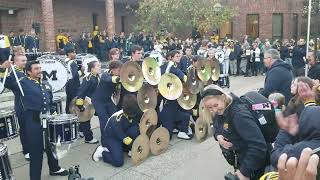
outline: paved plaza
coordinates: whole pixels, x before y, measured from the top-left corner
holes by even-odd
[[[138,166],[135,166],[131,163],[130,158],[126,158],[124,166],[120,168],[115,168],[101,161],[97,163],[92,161],[91,156],[97,145],[85,144],[83,139],[78,140],[72,147],[67,156],[60,160],[60,165],[64,168],[68,168],[73,165],[79,165],[82,176],[86,178],[92,177],[96,180],[145,180],[153,180],[157,179],[170,180],[218,180],[223,179],[224,174],[233,169],[225,161],[221,153],[218,143],[211,137],[202,143],[198,143],[195,138],[189,141],[178,139],[174,136],[170,143],[169,149],[165,153],[158,156],[154,156],[150,155],[147,160]],[[19,138],[4,142],[8,145],[11,163],[17,180],[25,180],[29,179],[29,163],[24,158],[21,149]],[[257,89],[263,87],[264,77],[250,77],[246,78],[242,77],[231,77],[231,85],[230,90],[236,94],[241,95],[248,91]],[[52,177],[48,175],[48,166],[45,158],[43,163],[42,180],[63,180],[68,179],[65,177]],[[94,134],[97,139],[100,139],[100,134],[98,126],[98,120],[95,116],[91,122]],[[12,95],[8,92],[0,96],[1,101],[12,99]],[[10,101],[0,103],[1,108],[5,107],[12,106],[14,102]]]

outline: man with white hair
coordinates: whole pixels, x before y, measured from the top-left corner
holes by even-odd
[[[280,59],[280,55],[277,49],[270,49],[265,52],[264,57],[264,63],[268,70],[266,75],[264,88],[259,91],[260,93],[266,97],[267,97],[272,93],[277,92],[282,94],[285,96],[285,100],[286,104],[288,103],[291,98],[291,92],[290,90],[293,77],[291,66]]]

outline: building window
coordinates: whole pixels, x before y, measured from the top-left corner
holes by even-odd
[[[298,37],[298,14],[293,14],[293,27],[292,38],[294,38],[296,40]]]
[[[283,37],[283,14],[273,14],[272,19],[272,31],[273,39],[282,39]]]
[[[125,32],[125,16],[121,16],[121,32]]]
[[[252,38],[255,38],[259,37],[259,14],[248,14],[246,20],[246,31],[248,36]]]
[[[226,22],[220,27],[220,31],[219,32],[220,38],[226,38],[224,37],[232,38],[233,36],[232,32],[233,30],[233,23],[232,21],[228,21]]]

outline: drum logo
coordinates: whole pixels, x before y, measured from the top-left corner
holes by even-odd
[[[57,70],[52,70],[54,71],[51,71],[50,75],[48,72],[44,71],[42,72],[43,76],[43,80],[47,81],[49,79],[56,80],[54,81],[58,80],[57,77]]]

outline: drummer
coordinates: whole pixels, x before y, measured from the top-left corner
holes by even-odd
[[[123,151],[129,151],[128,156],[131,156],[131,147],[134,140],[139,134],[139,128],[138,124],[134,123],[133,124],[134,118],[139,109],[137,102],[136,96],[132,95],[126,95],[123,102],[122,109],[111,116],[108,120],[103,132],[102,137],[101,145],[97,147],[92,156],[92,159],[97,162],[102,158],[104,162],[108,163],[116,167],[120,167],[124,164],[124,160]]]
[[[43,125],[45,121],[46,116],[54,111],[54,106],[52,106],[52,92],[49,85],[47,83],[43,83],[41,80],[42,73],[41,68],[39,61],[31,61],[26,64],[25,70],[28,74],[28,77],[23,77],[20,81],[21,85],[24,95],[21,99],[24,108],[23,115],[26,126],[26,138],[28,145],[30,156],[30,180],[40,180],[41,176],[43,156],[43,151],[45,151],[48,159],[49,173],[52,176],[68,176],[68,171],[63,169],[59,166],[58,161],[53,156],[52,149],[48,143],[44,147],[44,139],[48,142],[47,136],[43,137],[44,133]],[[18,83],[9,82],[16,85],[13,86],[15,89],[19,89]]]
[[[84,102],[85,99],[90,99],[89,101],[91,101],[91,96],[95,91],[100,81],[100,79],[99,75],[101,72],[101,64],[97,61],[91,61],[88,65],[88,72],[91,72],[85,77],[84,77],[83,81],[77,93],[77,97],[76,104],[79,108],[81,113],[85,111]],[[84,122],[80,122],[80,127],[79,125],[80,132],[82,132],[85,138],[85,142],[91,144],[97,144],[99,141],[97,139],[93,138],[93,134],[91,130],[90,119],[88,121]]]
[[[111,61],[109,64],[109,70],[101,74],[101,79],[95,91],[92,96],[92,103],[99,118],[101,135],[103,131],[105,125],[107,121],[111,116],[113,114],[117,111],[117,107],[115,106],[119,103],[114,99],[112,102],[114,96],[118,96],[119,95],[121,86],[120,81],[120,70],[123,64],[119,61]]]
[[[71,114],[69,108],[69,106],[71,102],[77,95],[78,88],[80,87],[80,77],[84,75],[84,73],[80,70],[78,70],[78,66],[75,60],[75,58],[76,54],[74,49],[72,48],[68,48],[70,49],[66,49],[66,53],[67,57],[65,61],[66,61],[69,74],[68,80],[66,84],[66,112],[67,114]]]
[[[11,72],[9,76],[7,78],[5,85],[6,88],[11,90],[13,93],[15,97],[14,102],[14,107],[15,113],[17,117],[19,125],[19,129],[20,141],[22,145],[22,148],[25,159],[28,160],[30,159],[26,139],[26,125],[25,121],[23,117],[23,105],[21,101],[21,94],[19,89],[15,89],[16,82],[15,79],[13,72]],[[24,48],[22,47],[15,47],[14,50],[15,55],[14,58],[15,69],[18,79],[20,79],[26,77],[26,75],[24,71],[26,62],[27,62],[27,59],[24,53]]]

